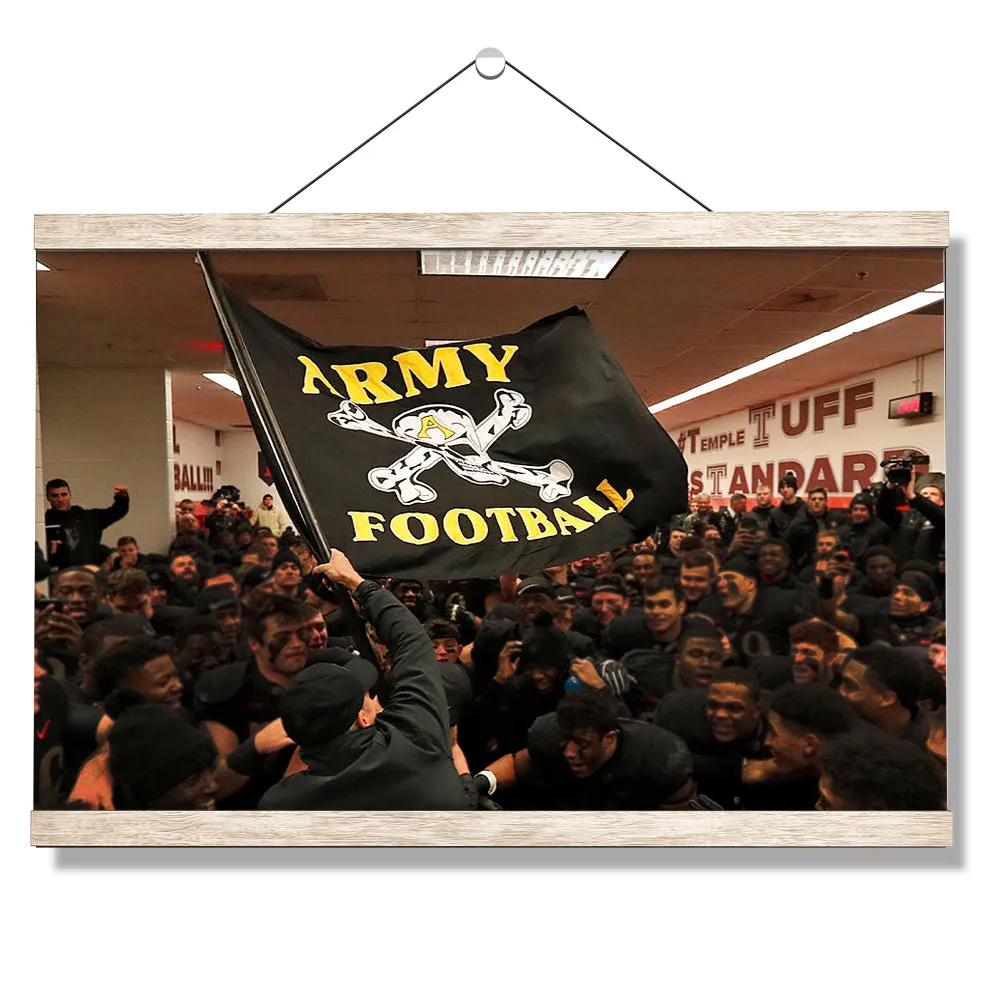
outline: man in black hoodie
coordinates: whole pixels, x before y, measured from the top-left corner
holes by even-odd
[[[828,503],[828,493],[825,488],[819,487],[808,492],[805,510],[798,515],[789,527],[786,539],[790,547],[793,564],[798,571],[804,568],[811,560],[816,547],[818,537],[821,532],[833,529],[838,531],[848,522],[847,514],[842,510],[830,509]]]
[[[869,547],[877,545],[891,546],[895,535],[890,527],[874,514],[875,503],[871,493],[863,492],[853,496],[849,510],[849,523],[840,530],[840,540],[850,545],[852,559],[857,563]]]
[[[385,709],[370,694],[379,678],[375,666],[356,656],[343,666],[322,662],[305,668],[290,681],[279,701],[280,715],[287,735],[297,742],[306,769],[283,779],[262,797],[259,808],[298,810],[464,810],[468,807],[462,782],[453,764],[447,702],[434,647],[418,621],[392,594],[361,578],[342,551],[332,550],[330,563],[316,569],[329,579],[346,586],[388,650],[392,665]]]
[[[85,509],[72,503],[72,495],[68,483],[62,479],[52,479],[46,483],[46,496],[51,508],[45,512],[45,519],[49,564],[54,569],[63,569],[71,566],[100,564],[99,550],[103,530],[128,515],[130,502],[127,486],[121,483],[114,484],[113,502],[110,507]]]
[[[791,474],[786,474],[779,482],[779,493],[782,501],[770,511],[768,526],[770,536],[774,538],[786,539],[791,525],[798,517],[806,512],[806,505],[796,494],[798,486],[796,478]]]

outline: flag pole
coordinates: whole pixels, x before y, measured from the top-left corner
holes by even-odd
[[[276,484],[285,487],[279,490],[286,505],[290,499],[293,519],[320,564],[329,562],[330,546],[309,500],[302,481],[243,338],[238,322],[232,314],[224,295],[220,294],[216,272],[208,254],[198,250],[196,256],[217,316],[225,345],[239,382],[248,390],[243,399],[253,422],[264,437],[264,445]],[[337,589],[341,596],[341,611],[348,625],[354,631],[360,652],[370,660],[376,662],[363,624],[345,587],[337,583]]]
[[[208,254],[199,251],[196,255],[218,318],[226,348],[240,382],[250,390],[244,398],[244,403],[262,432],[266,442],[265,448],[277,481],[284,485],[294,508],[297,525],[318,559],[325,563],[329,558],[330,547],[305,492],[302,482],[262,385],[239,328],[224,297],[219,291],[216,273]]]

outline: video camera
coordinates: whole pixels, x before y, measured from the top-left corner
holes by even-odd
[[[897,485],[905,486],[911,481],[914,466],[929,466],[931,457],[912,451],[907,451],[897,458],[883,460],[880,465],[884,471],[886,482]]]

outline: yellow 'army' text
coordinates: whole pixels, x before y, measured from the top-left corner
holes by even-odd
[[[518,349],[517,345],[502,345],[502,355],[497,357],[492,346],[483,342],[435,348],[430,362],[417,350],[401,352],[391,358],[397,367],[402,393],[393,388],[387,381],[389,368],[380,362],[369,362],[347,365],[329,365],[330,369],[343,386],[349,399],[360,405],[387,403],[422,394],[417,382],[426,389],[437,388],[443,376],[443,389],[472,384],[464,365],[473,359],[478,363],[473,374],[479,374],[479,364],[485,371],[485,382],[510,382],[505,370]],[[332,395],[342,397],[344,393],[337,389],[314,361],[306,355],[300,355],[297,360],[304,366],[302,394],[320,394],[320,384]]]

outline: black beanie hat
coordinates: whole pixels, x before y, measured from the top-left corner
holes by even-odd
[[[292,564],[301,572],[301,561],[290,549],[283,549],[276,554],[271,563],[271,576],[281,566],[285,564]]]
[[[206,587],[198,596],[195,606],[195,612],[199,615],[210,615],[223,610],[239,610],[240,606],[239,598],[232,588],[223,584]]]
[[[244,590],[257,587],[264,582],[268,577],[268,570],[259,565],[251,565],[243,577],[242,583]]]
[[[864,505],[871,513],[874,509],[874,501],[870,493],[862,492],[855,495],[852,499],[850,505],[852,507],[857,504]]]
[[[169,588],[173,579],[168,565],[161,563],[150,563],[142,567],[152,585],[158,587]]]
[[[932,603],[938,598],[938,591],[933,581],[922,573],[916,572],[904,572],[900,578],[900,583],[915,591],[920,597],[922,601]]]
[[[789,486],[797,490],[798,486],[797,480],[794,474],[790,473],[786,473],[779,481],[779,489],[785,486]]]
[[[876,545],[868,548],[864,552],[862,561],[866,564],[869,558],[876,556],[882,556],[890,558],[894,564],[897,562],[897,558],[890,548],[880,545]]]
[[[731,572],[739,574],[754,580],[759,580],[759,570],[756,564],[751,560],[744,556],[736,555],[727,560],[721,567],[720,572]]]
[[[519,666],[521,670],[534,665],[542,665],[555,667],[562,671],[568,670],[572,659],[572,652],[566,633],[554,625],[553,616],[547,612],[540,612],[533,620],[533,627],[527,634],[523,641],[520,655]]]
[[[210,737],[188,722],[178,710],[164,705],[139,705],[122,712],[109,734],[109,766],[115,793],[115,801],[125,803],[125,808],[146,809],[163,794],[189,778],[211,767],[219,754]]]
[[[929,577],[933,579],[937,572],[937,567],[933,564],[927,561],[916,559],[910,559],[899,568],[900,573],[916,572],[925,574]]]

